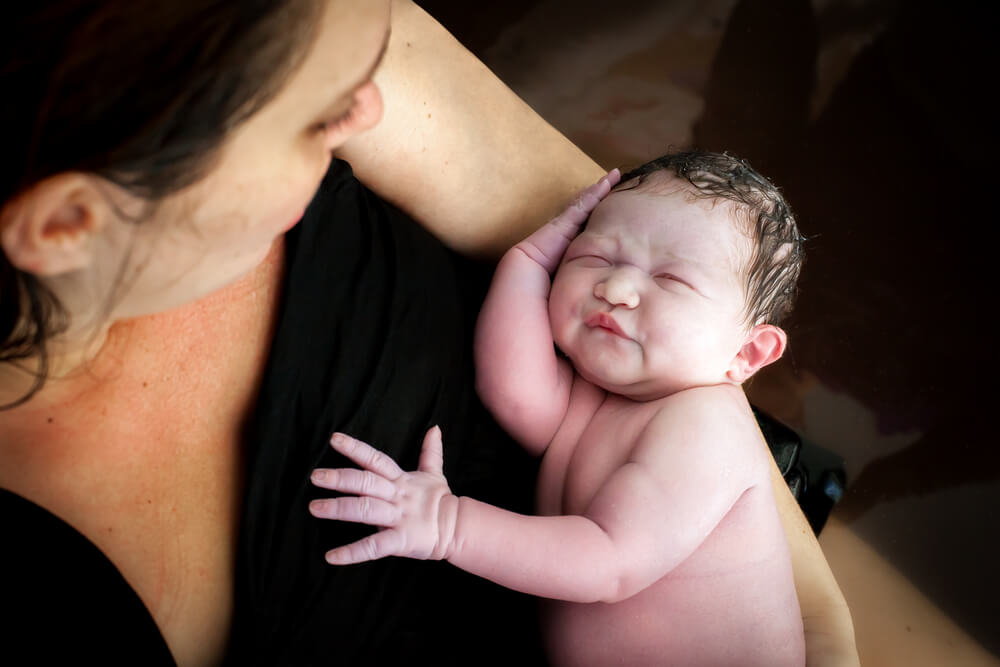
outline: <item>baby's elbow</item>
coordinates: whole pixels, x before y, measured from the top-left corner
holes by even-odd
[[[639,590],[625,585],[623,582],[617,582],[609,591],[608,593],[601,601],[608,604],[612,604],[624,601],[632,597],[639,592]]]
[[[623,593],[621,585],[616,583],[606,588],[605,592],[596,601],[607,604],[614,604],[628,599],[631,595]]]
[[[592,598],[589,602],[599,602],[611,604],[623,601],[637,594],[651,583],[648,579],[647,564],[643,558],[636,558],[636,549],[622,547],[602,528],[602,539],[597,543],[591,543],[589,552],[591,556],[588,563],[589,584],[586,588]]]
[[[597,591],[597,597],[595,601],[610,604],[621,602],[628,599],[641,591],[644,587],[638,584],[633,576],[626,571],[615,569],[603,577]]]

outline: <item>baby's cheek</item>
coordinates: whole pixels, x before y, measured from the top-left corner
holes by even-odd
[[[570,321],[572,308],[570,303],[566,298],[566,294],[564,290],[557,286],[550,292],[549,307],[549,319],[553,337],[558,343],[560,338],[566,335]]]

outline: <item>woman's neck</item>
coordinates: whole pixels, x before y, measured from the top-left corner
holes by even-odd
[[[0,406],[12,406],[28,399],[35,403],[47,402],[51,395],[59,393],[59,388],[74,383],[81,377],[93,378],[95,368],[99,367],[108,346],[111,324],[86,332],[72,330],[66,331],[57,338],[46,342],[44,354],[36,354],[26,358],[0,364]]]
[[[277,295],[284,269],[284,239],[278,239],[263,262],[254,270],[234,283],[196,301],[160,313],[125,319],[112,318],[95,327],[92,313],[80,314],[69,313],[70,328],[46,344],[46,362],[43,368],[40,355],[10,363],[0,363],[0,406],[6,406],[19,401],[32,392],[41,373],[46,378],[40,389],[32,395],[27,404],[46,407],[61,404],[104,380],[122,374],[124,364],[131,366],[128,370],[142,372],[148,369],[131,367],[137,363],[141,366],[154,366],[159,362],[168,363],[167,349],[176,349],[181,356],[215,328],[207,323],[216,323],[225,331],[227,322],[250,303],[253,309],[262,307]],[[152,357],[141,353],[155,347]],[[72,322],[85,322],[85,325],[73,326]],[[1,418],[6,410],[0,410]]]

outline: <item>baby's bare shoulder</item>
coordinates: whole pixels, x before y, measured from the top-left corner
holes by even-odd
[[[709,460],[726,470],[766,462],[761,456],[763,445],[753,414],[741,388],[725,385],[715,385],[684,390],[660,400],[655,413],[642,433],[635,454],[648,459],[650,463],[661,460],[675,461],[679,455],[699,460]]]
[[[658,402],[657,411],[650,423],[681,429],[682,432],[695,431],[712,434],[722,431],[735,432],[756,431],[755,422],[751,408],[741,388],[729,385],[711,385],[682,390],[662,399]]]

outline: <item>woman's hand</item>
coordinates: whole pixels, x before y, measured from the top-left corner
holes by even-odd
[[[312,482],[317,486],[355,496],[313,501],[309,510],[315,517],[369,524],[379,527],[380,531],[359,541],[330,550],[325,557],[330,564],[345,565],[379,559],[388,556],[401,556],[419,559],[441,560],[447,557],[453,539],[458,509],[458,498],[451,493],[443,473],[443,447],[440,429],[435,425],[425,434],[418,470],[411,473],[404,472],[391,458],[367,444],[344,434],[335,433],[330,442],[334,449],[359,465],[363,469],[316,469],[311,476]]]

